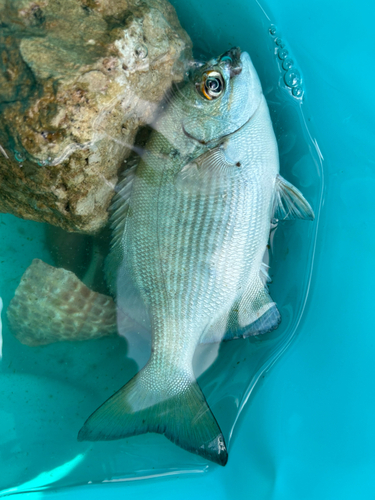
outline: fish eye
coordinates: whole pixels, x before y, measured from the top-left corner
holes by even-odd
[[[200,85],[200,90],[206,99],[211,100],[218,98],[222,93],[225,87],[224,80],[220,72],[214,71],[209,71],[203,75],[203,81]]]

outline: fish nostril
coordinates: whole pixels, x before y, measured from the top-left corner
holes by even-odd
[[[230,76],[231,78],[238,75],[242,72],[242,66],[238,66],[234,67],[231,67],[230,70]]]
[[[240,59],[241,53],[241,51],[239,47],[235,47],[231,49],[225,54],[231,56],[232,60],[235,61],[239,59]]]
[[[225,62],[227,63],[227,67],[229,67],[230,74],[230,78],[240,74],[242,70],[241,57],[241,51],[239,47],[234,47],[225,53],[220,57],[220,61]]]

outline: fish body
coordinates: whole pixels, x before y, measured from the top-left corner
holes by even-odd
[[[267,106],[257,74],[247,53],[234,49],[195,70],[186,84],[171,96],[153,124],[154,128],[142,157],[128,172],[113,203],[113,246],[107,261],[107,274],[117,298],[118,307],[140,324],[150,327],[152,332],[152,352],[148,364],[127,384],[95,412],[80,431],[79,439],[96,440],[116,439],[146,432],[160,432],[183,448],[225,466],[228,456],[224,437],[195,379],[192,362],[198,343],[232,339],[265,332],[276,328],[280,320],[278,311],[267,290],[263,259],[269,236],[271,219],[278,210],[284,218],[294,211],[294,215],[312,219],[311,209],[300,193],[279,176],[278,150]]]

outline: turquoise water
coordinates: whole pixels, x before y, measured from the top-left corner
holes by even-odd
[[[367,194],[374,181],[370,152],[370,127],[360,126],[368,121],[371,109],[360,107],[353,74],[357,64],[367,54],[354,49],[355,39],[348,34],[335,43],[335,63],[351,70],[335,73],[326,64],[334,25],[328,36],[323,25],[319,24],[320,40],[314,30],[314,44],[305,34],[321,18],[322,6],[315,4],[307,14],[301,6],[293,6],[293,14],[274,4],[272,18],[268,20],[255,3],[207,14],[204,6],[191,3],[179,11],[180,18],[199,48],[217,53],[236,43],[249,51],[259,72],[275,123],[276,132],[281,143],[282,173],[301,187],[318,212],[322,183],[319,157],[300,119],[298,102],[278,84],[282,76],[273,53],[274,43],[268,32],[269,22],[276,24],[303,76],[305,89],[304,116],[323,153],[326,184],[324,204],[310,294],[307,298],[316,227],[299,222],[282,226],[275,233],[272,295],[281,307],[283,323],[277,334],[273,346],[280,340],[285,344],[297,328],[297,340],[269,373],[246,407],[235,429],[230,447],[230,460],[226,469],[210,467],[209,474],[125,486],[112,489],[112,495],[135,494],[145,496],[189,498],[193,495],[220,498],[241,498],[351,498],[360,491],[360,498],[371,498],[373,455],[372,408],[368,397],[372,379],[371,358],[374,347],[365,312],[370,309],[360,293],[355,295],[349,287],[366,288],[363,262],[370,262],[373,247],[367,226],[371,208]],[[5,390],[12,387],[13,418],[20,420],[22,432],[13,436],[14,421],[6,422],[2,430],[5,487],[23,483],[23,489],[63,485],[120,478],[133,475],[150,476],[156,460],[159,468],[155,473],[206,470],[206,464],[174,447],[159,436],[144,436],[126,444],[126,456],[123,443],[101,443],[95,447],[79,444],[70,438],[70,430],[78,427],[96,399],[111,394],[110,386],[121,385],[128,374],[118,371],[126,354],[125,341],[95,341],[92,348],[66,345],[38,348],[32,360],[28,348],[21,346],[4,331],[2,369]],[[249,383],[263,365],[262,350],[247,342],[251,363],[236,367],[244,348],[227,347],[222,359],[231,360],[231,379],[217,363],[203,376],[201,383],[215,412],[228,436],[231,430],[238,406],[246,396]],[[53,263],[45,247],[42,226],[3,216],[2,272],[4,288],[1,292],[5,307],[30,259],[36,257]],[[303,29],[295,26],[298,12],[304,18]],[[88,495],[102,491],[91,486]],[[366,82],[361,82],[361,93],[366,92]],[[345,17],[336,30],[341,33]],[[54,400],[56,392],[64,396]],[[307,306],[301,317],[306,296]]]

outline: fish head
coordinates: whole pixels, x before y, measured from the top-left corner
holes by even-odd
[[[182,123],[183,132],[189,137],[196,140],[202,144],[210,143],[235,132],[251,119],[258,108],[262,98],[262,89],[257,73],[247,52],[241,52],[239,48],[233,48],[217,58],[212,59],[203,65],[197,64],[189,74],[189,80],[178,94],[179,104],[183,108]]]

